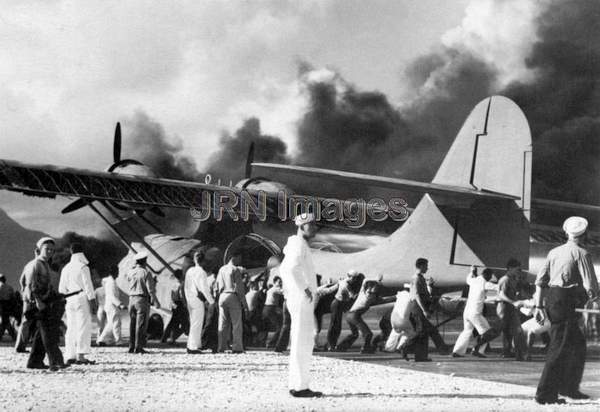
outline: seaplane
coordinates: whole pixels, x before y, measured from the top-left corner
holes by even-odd
[[[125,285],[122,275],[131,264],[133,254],[143,247],[150,252],[149,265],[157,275],[159,293],[177,268],[184,270],[191,264],[190,253],[202,245],[221,247],[225,261],[236,250],[241,250],[246,268],[260,269],[271,255],[280,255],[286,239],[294,231],[293,216],[304,207],[317,207],[319,222],[323,229],[313,244],[316,271],[326,280],[336,280],[350,270],[380,277],[384,288],[390,296],[409,282],[417,258],[426,256],[440,294],[462,290],[469,266],[486,267],[502,272],[509,257],[521,260],[524,270],[534,273],[548,250],[564,240],[560,225],[563,218],[573,214],[587,216],[595,227],[600,216],[600,207],[531,197],[532,149],[531,132],[525,115],[514,102],[504,96],[491,96],[478,103],[468,116],[431,182],[424,182],[303,166],[254,162],[254,145],[249,146],[244,179],[236,184],[224,185],[207,175],[204,182],[163,179],[136,159],[121,159],[121,127],[116,125],[112,164],[103,172],[48,165],[35,165],[0,159],[0,189],[51,199],[61,196],[75,200],[61,212],[69,214],[85,206],[93,210],[130,251],[120,264],[120,284]],[[188,238],[164,233],[148,213],[161,217],[165,208],[185,209],[201,223],[194,236]],[[332,198],[318,182],[335,182],[337,186],[365,187],[365,193],[375,187],[418,200],[412,206],[399,197],[374,201],[362,198],[358,192],[353,200]],[[313,193],[295,193],[291,184],[299,179],[313,179]],[[600,256],[600,235],[591,231],[585,243],[595,256]],[[538,210],[549,222],[531,222]],[[140,229],[144,224],[151,234]],[[261,176],[252,176],[259,169]]]

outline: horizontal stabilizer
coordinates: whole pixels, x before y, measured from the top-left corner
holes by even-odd
[[[458,198],[476,200],[519,200],[518,196],[481,190],[470,189],[464,187],[431,183],[427,183],[396,178],[379,176],[334,170],[300,166],[265,163],[252,163],[253,167],[269,170],[285,172],[317,178],[323,178],[357,184],[356,183],[398,190],[454,197]]]

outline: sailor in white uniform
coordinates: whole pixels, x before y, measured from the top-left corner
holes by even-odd
[[[483,314],[487,290],[497,290],[497,286],[489,282],[493,274],[492,269],[484,269],[480,275],[477,274],[477,268],[472,266],[465,282],[469,285],[469,291],[466,305],[463,313],[464,329],[458,337],[452,353],[452,357],[461,357],[465,355],[471,337],[474,329],[479,333],[478,341],[472,352],[472,356],[485,357],[478,349],[498,336],[498,331],[490,327],[489,323]]]
[[[96,310],[95,294],[87,259],[83,253],[83,246],[74,242],[71,246],[71,261],[65,265],[61,272],[59,287],[59,293],[68,294],[79,291],[79,293],[67,298],[65,310],[66,310],[67,329],[65,336],[65,352],[67,363],[90,364],[96,363],[85,358],[85,354],[91,353],[91,334],[92,330],[91,309]]]
[[[291,317],[289,383],[290,395],[297,397],[317,397],[322,396],[322,392],[317,392],[309,390],[310,376],[310,368],[314,343],[315,327],[314,305],[317,288],[317,279],[308,242],[316,233],[317,229],[314,214],[304,213],[295,217],[295,223],[298,228],[297,234],[289,237],[283,251],[285,256],[280,267],[280,271],[288,309]]]

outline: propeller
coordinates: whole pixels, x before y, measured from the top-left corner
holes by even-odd
[[[143,165],[142,163],[134,159],[121,159],[121,150],[122,142],[120,122],[117,122],[114,135],[113,148],[113,163],[107,170],[108,172],[112,172],[118,167],[123,167],[129,165]],[[62,214],[66,214],[87,206],[90,200],[80,198],[66,206],[61,212]],[[158,207],[154,207],[149,210],[157,216],[164,217],[165,215]],[[121,210],[128,210],[129,208],[122,206],[115,202],[113,206]]]
[[[117,122],[114,136],[113,151],[113,163],[117,165],[120,161],[121,153],[121,127],[119,122]]]
[[[66,214],[72,212],[81,208],[87,206],[88,201],[82,198],[79,198],[65,207],[61,212],[62,214]]]
[[[254,158],[254,142],[251,142],[248,152],[246,161],[245,170],[245,178],[247,179],[251,178],[252,172],[252,165]]]

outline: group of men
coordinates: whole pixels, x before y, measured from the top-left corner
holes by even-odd
[[[187,354],[200,354],[206,346],[218,352],[242,353],[250,340],[262,339],[279,351],[285,350],[290,341],[289,391],[294,397],[317,397],[323,395],[310,389],[310,365],[318,324],[314,312],[326,295],[331,315],[325,350],[347,350],[361,334],[364,340],[362,352],[374,352],[373,334],[361,316],[374,304],[396,300],[394,311],[380,323],[385,335],[390,334],[386,347],[403,353],[414,352],[416,361],[428,361],[428,338],[432,339],[441,353],[449,353],[449,348],[429,320],[433,305],[431,280],[425,278],[429,262],[422,257],[417,260],[409,291],[392,298],[380,298],[379,292],[380,279],[366,279],[362,274],[352,271],[336,284],[320,285],[312,260],[309,242],[316,232],[316,224],[313,214],[301,214],[296,217],[297,233],[288,238],[282,261],[275,258],[269,261],[268,270],[262,277],[249,282],[240,263],[241,255],[235,255],[213,275],[217,251],[204,247],[194,253],[194,265],[188,269],[174,290],[173,323],[182,322],[181,316],[189,317]],[[591,297],[598,297],[598,284],[589,253],[581,247],[580,241],[587,228],[587,220],[572,216],[562,226],[569,238],[566,244],[552,250],[537,277],[534,297],[526,296],[528,288],[520,269],[520,261],[508,260],[506,274],[495,284],[491,283],[493,272],[487,268],[480,273],[473,266],[466,279],[469,290],[463,315],[464,327],[452,350],[452,357],[464,357],[475,330],[478,338],[471,354],[483,358],[485,345],[503,333],[503,357],[515,356],[517,360],[528,360],[527,344],[519,310],[528,306],[533,316],[529,322],[531,331],[549,333],[548,355],[536,396],[537,403],[563,403],[558,394],[577,399],[588,398],[578,390],[585,361],[586,339],[579,328],[576,307],[580,307]],[[71,260],[62,268],[58,288],[52,287],[50,263],[56,242],[48,236],[37,241],[34,259],[25,266],[20,282],[22,288],[23,314],[19,335],[27,334],[24,329],[32,331],[32,345],[27,368],[58,370],[73,364],[94,364],[85,356],[91,352],[92,312],[97,309],[96,297],[87,260],[79,243],[71,244]],[[150,306],[161,307],[156,295],[156,279],[147,266],[147,252],[139,252],[134,257],[135,264],[126,274],[129,298],[130,332],[129,353],[145,353]],[[123,309],[114,274],[104,279],[105,298],[102,305],[106,314],[106,321],[97,338],[98,344],[121,342],[119,309]],[[484,314],[486,292],[497,288],[499,327],[491,327]],[[7,307],[6,301],[12,292],[0,274],[0,306]],[[66,314],[65,358],[59,347],[62,314]],[[344,312],[351,331],[349,336],[338,342]],[[10,324],[2,311],[2,332]],[[269,330],[275,330],[270,340],[266,340]],[[165,333],[175,327],[168,324]],[[48,366],[42,362],[48,356]],[[186,311],[176,311],[184,306]]]

